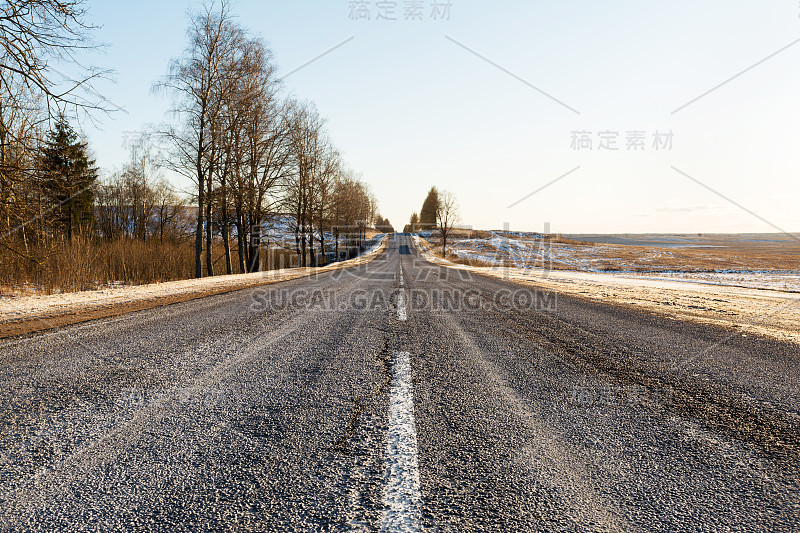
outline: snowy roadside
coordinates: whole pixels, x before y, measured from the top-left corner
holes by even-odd
[[[384,234],[375,245],[356,258],[322,267],[295,268],[245,274],[227,275],[107,289],[47,295],[35,295],[0,300],[0,338],[53,328],[98,318],[103,318],[177,302],[293,279],[367,263],[382,253],[386,246],[387,238]]]
[[[424,257],[432,262],[454,268],[524,284],[530,284],[575,296],[633,306],[639,309],[660,314],[670,318],[714,324],[734,329],[743,335],[748,333],[768,336],[776,339],[800,343],[800,293],[789,291],[759,289],[686,280],[630,275],[500,267],[477,267],[452,263],[435,255],[426,241],[415,236],[414,240]]]

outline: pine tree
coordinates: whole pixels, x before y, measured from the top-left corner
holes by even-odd
[[[40,162],[40,176],[47,201],[53,214],[52,225],[55,230],[67,235],[68,240],[72,240],[74,234],[92,226],[94,222],[94,193],[93,188],[98,176],[95,161],[88,158],[87,144],[80,141],[77,135],[63,115],[57,121],[54,129],[48,133],[48,138],[41,149]]]
[[[439,205],[438,190],[434,187],[432,187],[427,196],[422,206],[419,216],[419,221],[421,228],[429,230],[435,228],[437,220],[437,212]]]
[[[409,223],[411,226],[413,232],[413,230],[419,222],[419,218],[418,214],[415,212],[411,215]]]

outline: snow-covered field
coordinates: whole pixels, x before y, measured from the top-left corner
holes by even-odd
[[[635,274],[628,276],[638,278],[659,281],[683,281],[689,283],[699,283],[709,285],[714,285],[783,291],[790,292],[800,292],[800,273],[791,271],[781,272],[757,271],[738,271],[734,272],[707,272],[703,273],[689,272],[671,272],[660,274]]]
[[[415,236],[415,241],[428,260],[451,267],[581,297],[633,306],[640,310],[661,314],[673,319],[690,320],[719,325],[732,329],[732,335],[758,334],[800,343],[800,294],[797,283],[798,272],[781,274],[772,272],[718,273],[676,272],[652,274],[629,272],[624,273],[601,271],[555,270],[543,267],[534,254],[519,255],[522,245],[512,239],[466,239],[455,241],[452,251],[460,258],[479,258],[485,266],[476,266],[452,263],[434,254],[428,241]],[[590,263],[591,257],[582,259]]]
[[[539,234],[514,232],[490,232],[490,238],[475,238],[457,239],[448,245],[448,251],[465,261],[525,269],[545,269],[600,273],[604,276],[659,281],[671,281],[772,290],[800,292],[800,263],[797,269],[780,269],[746,268],[747,260],[742,259],[731,265],[729,258],[720,263],[721,268],[697,268],[675,269],[675,263],[680,261],[680,251],[672,249],[647,248],[605,244],[586,245],[545,242]],[[717,253],[720,246],[686,244],[687,248],[702,248]]]

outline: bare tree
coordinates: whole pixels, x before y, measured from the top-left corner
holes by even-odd
[[[40,95],[44,101],[44,107],[51,117],[59,116],[69,108],[76,110],[109,110],[108,102],[92,88],[91,83],[95,79],[108,76],[109,71],[85,66],[74,58],[76,53],[99,47],[90,38],[91,32],[97,28],[87,22],[87,14],[83,0],[7,0],[0,5],[0,46],[3,58],[0,64],[0,92],[7,105],[24,105],[22,101],[8,96],[20,94],[19,89],[23,88],[25,93]],[[63,64],[76,74],[77,80],[52,68],[52,61]],[[60,82],[56,77],[63,78]]]
[[[204,229],[206,241],[206,268],[208,275],[213,275],[212,247],[213,243],[211,195],[220,155],[217,143],[226,98],[230,96],[232,85],[230,63],[243,39],[243,30],[232,22],[230,14],[224,2],[217,13],[207,6],[205,11],[193,17],[188,32],[189,43],[182,56],[171,61],[168,74],[154,86],[154,90],[170,92],[174,98],[173,115],[179,120],[179,126],[165,129],[162,134],[172,142],[173,153],[166,163],[171,169],[192,179],[197,184],[197,207],[195,249],[195,277],[202,277],[202,256]]]
[[[39,125],[40,117],[38,103],[38,99],[17,84],[15,93],[10,95],[4,92],[0,96],[0,227],[2,231],[0,245],[22,259],[33,260],[30,251],[30,245],[41,242],[44,235],[43,228],[46,207],[44,203],[42,184],[36,169],[38,157],[38,147],[43,143],[43,133]]]
[[[123,170],[112,174],[96,187],[94,195],[97,236],[107,240],[124,239],[137,239],[145,241],[149,238],[157,238],[162,244],[165,240],[182,241],[189,231],[184,200],[178,196],[168,182],[162,176],[141,175],[128,164]]]
[[[123,169],[121,175],[122,185],[130,204],[129,210],[130,216],[129,226],[132,236],[143,241],[147,239],[154,211],[158,201],[155,188],[157,183],[161,178],[158,167],[150,147],[149,138],[144,137],[131,148],[130,159]]]
[[[240,68],[242,73],[235,94],[228,102],[235,108],[230,115],[236,116],[230,136],[232,202],[238,242],[240,270],[252,272],[259,268],[258,245],[257,240],[251,238],[251,245],[247,246],[246,241],[251,228],[261,228],[277,200],[278,189],[290,167],[288,143],[288,124],[286,107],[278,98],[279,82],[276,77],[270,51],[261,40],[253,39],[246,42]]]
[[[319,150],[320,165],[317,174],[313,177],[312,196],[313,201],[312,218],[312,225],[316,225],[322,261],[326,262],[325,239],[326,229],[330,228],[331,209],[334,198],[334,181],[341,171],[341,161],[339,153],[334,149],[331,142],[326,136]]]
[[[440,190],[438,193],[438,203],[436,213],[436,218],[437,224],[442,236],[442,254],[446,256],[446,248],[448,236],[459,220],[458,205],[455,197],[450,191]]]
[[[291,207],[296,221],[295,230],[296,250],[299,258],[300,266],[308,266],[310,254],[312,267],[315,263],[312,219],[314,204],[315,182],[320,174],[322,167],[323,131],[323,122],[315,108],[309,103],[293,104],[290,111],[289,122],[289,144],[294,170],[286,176],[286,195],[287,205]]]
[[[178,195],[173,188],[167,181],[160,179],[156,184],[154,190],[154,194],[156,201],[154,222],[156,226],[154,234],[158,234],[159,242],[163,243],[167,239],[173,241],[181,241],[189,232],[189,227],[185,207],[186,201]]]
[[[166,239],[182,239],[185,235],[185,200],[179,197],[162,175],[152,144],[148,136],[144,136],[131,147],[129,160],[123,165],[122,169],[113,173],[95,188],[95,213],[99,237],[109,240],[127,238],[139,239],[143,241],[156,236],[161,243]]]

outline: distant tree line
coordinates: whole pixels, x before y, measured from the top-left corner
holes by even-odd
[[[379,214],[376,218],[374,223],[376,231],[383,233],[394,233],[395,230],[388,219],[382,218]]]
[[[131,148],[129,161],[119,170],[112,173],[94,188],[94,198],[95,236],[106,240],[125,239],[137,239],[143,241],[156,240],[161,243],[168,242],[184,242],[191,231],[192,217],[185,199],[176,192],[172,186],[161,174],[156,160],[148,148],[147,140],[143,139]]]

